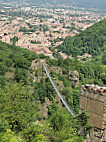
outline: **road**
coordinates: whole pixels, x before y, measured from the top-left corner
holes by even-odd
[[[51,77],[50,76],[46,66],[45,67],[44,63],[42,63],[44,70],[45,70],[48,77],[50,81],[56,92],[59,97],[69,112],[74,118],[75,116],[75,115],[66,102],[63,98],[63,97],[55,85]]]

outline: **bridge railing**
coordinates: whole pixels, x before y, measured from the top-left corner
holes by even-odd
[[[63,97],[57,88],[52,79],[51,76],[50,76],[47,68],[45,64],[44,66],[44,63],[42,63],[44,70],[45,70],[48,77],[51,83],[57,94],[61,100],[64,105],[72,116],[75,117],[75,115],[73,111],[71,109],[67,103],[63,98]]]

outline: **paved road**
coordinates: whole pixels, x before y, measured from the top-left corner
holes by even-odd
[[[69,112],[74,118],[75,116],[73,112],[70,108],[66,102],[63,98],[63,97],[55,85],[51,77],[50,76],[46,66],[43,64],[45,63],[42,64],[44,68],[49,79],[56,92],[63,103]]]

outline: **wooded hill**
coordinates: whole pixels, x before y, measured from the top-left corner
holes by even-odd
[[[79,142],[83,142],[85,135],[78,133],[79,129],[78,124],[78,119],[71,116],[67,110],[62,105],[61,109],[56,98],[56,94],[50,82],[45,73],[43,78],[42,75],[42,68],[40,68],[39,65],[40,58],[47,58],[48,63],[50,59],[42,55],[38,57],[35,53],[28,50],[17,47],[13,45],[9,45],[0,41],[0,142],[63,142],[73,141]],[[78,98],[78,97],[79,91],[74,91],[73,96],[74,101],[76,96]],[[88,127],[87,120],[88,116],[86,116],[84,125],[86,129]],[[77,104],[77,113],[78,111],[78,99],[73,104],[73,109]],[[32,60],[34,66],[32,68]],[[47,115],[45,116],[45,112]],[[88,130],[84,132],[87,132]],[[38,66],[37,64],[38,61]],[[42,63],[41,66],[42,67]]]
[[[71,55],[75,57],[78,55],[82,55],[86,53],[90,54],[94,56],[98,55],[104,52],[105,49],[106,51],[106,19],[103,20],[95,24],[79,34],[78,34],[73,37],[67,37],[63,43],[64,44],[62,44],[56,48],[60,49],[58,50],[61,51],[69,55]]]

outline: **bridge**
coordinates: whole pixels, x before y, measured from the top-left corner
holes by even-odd
[[[47,68],[46,65],[45,66],[43,62],[42,65],[44,69],[45,70],[48,77],[51,83],[57,94],[61,100],[64,105],[72,116],[75,117],[75,115],[67,103],[63,98],[63,97],[57,88],[52,79],[51,76],[50,76]]]

